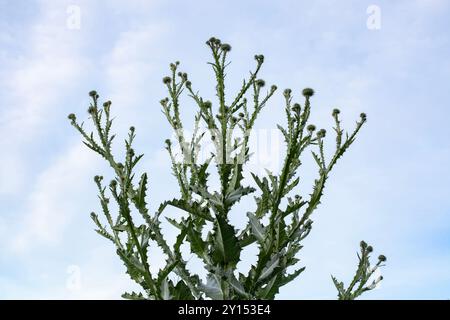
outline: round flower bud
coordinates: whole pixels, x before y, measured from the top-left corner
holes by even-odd
[[[333,110],[332,115],[335,116],[339,115],[340,114],[340,110],[336,108],[334,109]]]
[[[315,131],[316,130],[316,126],[313,124],[311,124],[307,126],[307,130],[311,132]]]
[[[369,252],[369,253],[373,251],[373,247],[372,246],[368,246],[367,248],[367,252]]]
[[[231,46],[229,44],[225,43],[221,45],[221,47],[222,51],[226,52],[230,52],[231,50]]]
[[[300,104],[296,103],[295,103],[292,108],[293,111],[297,113],[299,113],[301,109],[301,108]]]
[[[289,97],[291,94],[292,90],[288,88],[286,88],[283,93],[285,97]]]
[[[271,90],[272,92],[277,90],[277,86],[276,85],[272,85],[271,88]]]
[[[360,116],[363,121],[365,121],[367,117],[365,113],[361,113]]]
[[[76,118],[75,114],[72,113],[68,115],[68,119],[72,121],[75,121],[76,119]]]
[[[111,101],[107,101],[103,103],[103,105],[105,108],[110,106],[112,103]]]
[[[238,114],[240,118],[243,118],[245,116],[244,113],[242,113],[242,112]]]
[[[115,189],[117,185],[117,181],[115,180],[111,180],[109,185],[111,189]]]
[[[384,262],[387,260],[386,256],[382,255],[381,254],[378,258],[379,261]]]
[[[166,139],[165,142],[167,145],[171,145],[171,140],[170,139]]]
[[[98,95],[96,91],[94,90],[93,90],[89,92],[89,97],[90,95],[93,99],[94,98],[98,97]]]
[[[310,97],[314,95],[314,90],[310,88],[306,88],[304,89],[303,89],[302,93],[305,97],[309,98],[307,97]]]
[[[94,181],[97,183],[100,183],[103,178],[102,176],[97,175],[94,177]]]
[[[259,87],[264,87],[265,85],[265,81],[263,79],[260,79],[256,80],[256,85]]]
[[[211,108],[212,107],[212,103],[208,100],[209,101],[206,101],[202,104],[207,108]]]
[[[167,76],[163,78],[163,83],[167,85],[171,83],[171,78],[168,76]]]
[[[92,115],[93,114],[95,113],[95,107],[94,106],[90,106],[88,109],[88,113]]]
[[[130,148],[128,151],[129,156],[133,157],[135,154],[134,149]]]
[[[132,126],[128,129],[133,133],[135,131],[135,127],[133,126]]]
[[[295,199],[298,200],[300,199],[300,196],[299,195],[295,195]]]
[[[191,81],[186,81],[185,85],[186,85],[187,88],[191,88],[191,84],[192,86]]]
[[[317,137],[320,138],[324,138],[326,135],[326,130],[324,129],[320,129],[317,133]]]
[[[361,241],[360,243],[360,247],[364,249],[367,248],[367,243],[365,241]]]

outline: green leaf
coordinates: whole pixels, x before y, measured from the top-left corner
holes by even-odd
[[[242,186],[237,189],[234,190],[227,195],[225,200],[225,204],[228,206],[230,206],[234,204],[239,201],[242,197],[251,193],[255,191],[255,189],[250,187],[242,187]]]
[[[239,260],[241,248],[234,229],[227,221],[225,217],[221,216],[217,216],[217,220],[215,221],[214,234],[214,241],[212,251],[212,258],[214,263],[224,266],[228,266],[235,267]]]
[[[264,227],[260,224],[259,220],[255,215],[250,212],[248,212],[247,215],[249,219],[249,222],[251,227],[252,233],[260,243],[263,243],[265,239],[265,232]]]
[[[176,260],[170,263],[168,261],[166,265],[163,269],[161,269],[158,274],[157,284],[160,285],[162,284],[164,280],[166,280],[168,276],[177,265],[180,261],[178,260]]]
[[[214,300],[223,300],[224,296],[220,283],[220,281],[216,275],[208,275],[206,284],[202,284],[200,285],[200,289],[204,292],[206,296]]]
[[[187,237],[190,244],[191,250],[191,252],[196,254],[200,257],[203,257],[203,255],[206,249],[206,243],[203,241],[202,237],[201,232],[195,229],[192,223],[191,222],[187,228]]]
[[[178,208],[192,214],[193,215],[209,221],[213,221],[212,217],[210,216],[208,208],[206,208],[202,207],[199,203],[195,202],[191,203],[191,204],[184,200],[173,199],[173,200],[166,202],[169,204],[174,207]]]
[[[245,290],[245,289],[239,280],[237,279],[232,271],[230,271],[227,278],[228,278],[228,282],[235,291],[241,296],[246,299],[250,299],[251,297]]]
[[[172,299],[175,300],[193,300],[195,299],[191,292],[191,291],[187,285],[182,281],[179,281],[172,291]]]
[[[172,297],[170,291],[170,281],[169,281],[166,279],[164,279],[160,284],[160,288],[161,296],[163,300],[170,300]]]
[[[280,283],[280,275],[275,275],[269,282],[265,287],[260,290],[259,291],[259,298],[266,299],[273,299],[278,292],[279,291]]]
[[[146,195],[147,187],[147,174],[143,173],[141,177],[137,191],[134,198],[134,202],[138,210],[142,213],[147,213],[147,207],[146,209],[147,204],[145,199]]]
[[[294,271],[292,274],[288,274],[288,275],[282,277],[280,284],[280,287],[283,286],[292,281],[305,270],[305,267],[303,267],[299,269]]]
[[[272,256],[272,257],[265,266],[262,271],[260,276],[258,280],[263,280],[270,276],[271,276],[274,271],[280,264],[280,259],[281,255],[282,254],[278,253]]]

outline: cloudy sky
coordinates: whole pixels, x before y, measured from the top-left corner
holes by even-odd
[[[127,1],[0,1],[0,298],[119,298],[122,292],[134,287],[110,244],[94,234],[89,212],[99,210],[92,177],[96,174],[110,175],[110,170],[98,157],[87,150],[65,117],[72,112],[87,121],[88,92],[95,88],[103,99],[113,100],[113,112],[116,117],[115,130],[123,136],[130,125],[137,127],[137,149],[145,154],[143,166],[150,176],[149,199],[154,210],[162,200],[177,196],[177,186],[171,174],[162,141],[172,135],[157,103],[165,94],[161,79],[168,71],[168,63],[178,60],[202,93],[213,99],[212,73],[207,64],[209,53],[204,43],[210,36],[219,37],[233,46],[228,76],[230,90],[235,89],[254,64],[253,54],[264,53],[266,60],[261,76],[270,84],[292,88],[296,97],[307,86],[315,89],[313,121],[331,129],[331,109],[341,108],[345,127],[351,129],[360,112],[368,113],[368,122],[354,145],[335,169],[327,187],[323,203],[315,214],[313,231],[299,257],[307,268],[301,277],[281,290],[279,298],[291,299],[318,298],[334,299],[336,294],[329,274],[348,281],[354,271],[359,240],[364,239],[375,247],[375,254],[384,253],[388,258],[381,287],[365,295],[370,299],[450,299],[450,125],[450,82],[449,3],[443,0],[365,1]],[[260,132],[269,132],[283,121],[282,96],[279,92],[261,115]],[[182,114],[191,117],[194,105],[186,103]],[[242,222],[245,215],[235,211],[232,221]],[[161,256],[155,251],[153,258],[155,267],[162,263]]]

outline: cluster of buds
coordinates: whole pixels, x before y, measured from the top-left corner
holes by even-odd
[[[214,37],[212,37],[205,43],[213,49],[219,49],[223,52],[226,53],[231,51],[231,45],[230,45],[226,43],[222,43],[221,40]]]

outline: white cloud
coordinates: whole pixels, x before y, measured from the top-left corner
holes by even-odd
[[[54,112],[55,107],[59,110],[64,104],[60,101],[66,94],[70,87],[76,84],[82,73],[86,62],[80,54],[80,38],[70,33],[65,24],[66,6],[49,1],[41,1],[41,10],[42,14],[33,25],[27,27],[30,35],[24,39],[26,50],[18,55],[8,55],[5,62],[8,66],[8,72],[1,74],[0,82],[7,86],[2,89],[3,105],[0,114],[0,149],[9,151],[3,154],[0,160],[0,194],[14,194],[24,185],[25,178],[30,171],[29,164],[27,160],[27,146],[45,133],[48,125],[48,120]]]
[[[89,189],[88,184],[92,185],[92,178],[100,160],[80,142],[72,146],[64,153],[42,173],[38,177],[32,192],[24,199],[26,204],[26,211],[19,215],[20,219],[14,223],[17,230],[11,240],[10,249],[16,253],[27,252],[31,247],[35,247],[43,244],[54,245],[58,244],[68,225],[80,209],[80,199],[85,191]]]

